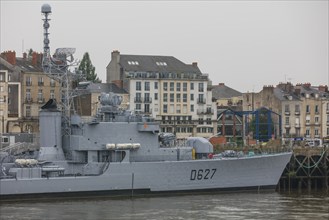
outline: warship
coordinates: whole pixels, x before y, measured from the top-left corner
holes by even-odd
[[[61,89],[63,99],[58,103],[51,98],[39,111],[40,148],[35,157],[31,158],[18,158],[8,154],[3,154],[0,163],[0,202],[9,199],[28,199],[58,197],[115,196],[127,195],[132,196],[151,194],[186,193],[206,191],[239,190],[258,190],[269,189],[274,190],[284,169],[291,158],[292,152],[252,155],[236,154],[228,156],[224,154],[214,155],[213,145],[206,138],[198,137],[190,137],[183,143],[178,144],[173,134],[161,133],[159,123],[150,117],[136,114],[130,111],[119,108],[122,98],[114,93],[102,93],[100,97],[100,107],[98,113],[89,121],[82,120],[80,116],[71,112],[69,92],[70,78],[66,60],[74,51],[70,49],[62,49],[57,51],[59,55],[57,59],[64,57],[65,62],[53,61],[49,54],[48,23],[48,16],[51,11],[50,6],[46,4],[42,6],[42,11],[45,15],[44,24],[45,32],[43,66],[45,73],[57,80],[66,88]]]
[[[118,106],[122,100],[120,96],[111,93],[101,95],[100,101],[102,105],[98,115],[89,122],[83,122],[78,115],[72,115],[70,122],[71,130],[71,135],[63,135],[62,124],[62,113],[58,108],[54,100],[49,100],[40,111],[40,150],[37,159],[17,159],[12,163],[1,162],[0,199],[34,197],[65,196],[69,197],[93,195],[98,196],[125,195],[143,195],[149,193],[183,193],[193,191],[228,190],[250,190],[275,189],[283,171],[290,159],[291,152],[273,154],[253,155],[236,155],[232,157],[219,156],[215,157],[209,157],[213,152],[213,146],[207,139],[199,137],[189,137],[183,146],[175,146],[175,137],[167,133],[160,133],[159,124],[151,118],[133,114],[126,110],[120,110]]]

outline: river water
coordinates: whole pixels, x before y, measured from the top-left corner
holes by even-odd
[[[49,219],[53,220],[68,219],[112,219],[116,220],[137,219],[169,219],[176,220],[195,219],[197,220],[206,219],[296,219],[300,220],[307,219],[318,220],[322,219],[329,220],[329,194],[325,192],[299,193],[254,192],[252,193],[228,193],[159,197],[148,197],[119,199],[107,198],[98,199],[94,198],[79,200],[60,200],[43,202],[37,201],[9,203],[2,203],[0,207],[0,220],[11,219]]]

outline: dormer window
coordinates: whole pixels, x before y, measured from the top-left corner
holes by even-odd
[[[167,66],[167,63],[165,62],[157,62],[155,63],[159,66]]]
[[[139,65],[138,61],[128,61],[128,64],[131,65]]]

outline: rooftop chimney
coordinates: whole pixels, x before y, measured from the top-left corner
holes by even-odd
[[[328,92],[328,86],[326,85],[320,85],[318,88],[319,91],[324,92]]]
[[[35,66],[37,65],[37,59],[38,61],[37,57],[38,59],[38,54],[35,52],[33,52],[32,55],[32,65]]]
[[[198,67],[198,63],[196,62],[192,62],[192,66],[197,68]]]
[[[115,61],[114,60],[118,63],[120,62],[120,52],[118,50],[114,50],[113,52],[112,50],[111,56],[111,60]]]
[[[14,51],[6,51],[1,54],[4,59],[8,62],[13,65],[16,65],[16,52]]]

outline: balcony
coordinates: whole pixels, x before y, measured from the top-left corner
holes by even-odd
[[[38,86],[44,86],[44,82],[42,81],[38,81]]]
[[[295,111],[295,115],[297,116],[300,115],[300,111]]]
[[[56,83],[54,82],[50,82],[50,87],[55,87]]]
[[[315,114],[318,115],[320,114],[319,111],[315,111]]]
[[[45,103],[45,99],[43,98],[38,98],[37,102],[40,103]]]
[[[290,111],[289,110],[285,110],[285,115],[290,115]]]
[[[300,128],[301,127],[300,123],[295,123],[295,128]]]
[[[284,124],[285,128],[290,128],[290,124],[285,124],[285,126]]]
[[[32,86],[32,81],[26,81],[26,86]]]
[[[206,99],[204,98],[200,99],[199,97],[197,100],[198,105],[199,104],[206,104]]]
[[[326,125],[329,126],[329,121],[328,122],[327,120]]]
[[[135,103],[142,103],[142,97],[135,97],[134,100]]]
[[[197,112],[198,115],[204,115],[202,114],[207,115],[214,114],[214,110],[212,109],[208,109],[204,110],[202,109],[198,109]]]
[[[31,98],[25,98],[25,103],[32,103],[33,101],[33,99]]]
[[[134,112],[137,114],[142,114],[143,115],[148,114],[152,114],[152,109],[144,110],[138,109],[134,109]]]
[[[144,103],[152,103],[152,98],[150,97],[145,97],[144,99]]]

